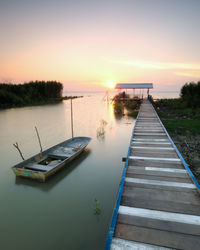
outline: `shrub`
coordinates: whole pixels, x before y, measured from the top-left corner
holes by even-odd
[[[124,111],[124,107],[122,103],[118,102],[115,102],[114,105],[114,113],[118,115],[122,115]]]
[[[54,81],[31,81],[31,82],[23,84],[0,84],[0,108],[4,108],[17,106],[32,105],[40,103],[44,103],[50,101],[52,100],[50,99],[60,98],[62,97],[62,93],[63,87],[61,83]]]

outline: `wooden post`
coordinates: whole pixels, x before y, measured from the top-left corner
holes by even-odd
[[[147,98],[149,101],[149,87],[147,90]]]
[[[13,143],[13,145],[18,151],[22,159],[25,160],[20,149],[19,148],[17,141],[14,145]]]
[[[42,155],[42,147],[40,138],[36,125],[35,128],[37,135],[40,147],[40,152]]]
[[[73,112],[72,101],[72,97],[71,99],[71,126],[72,138],[74,137],[73,134]]]

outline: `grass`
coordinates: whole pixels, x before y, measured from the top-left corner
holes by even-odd
[[[198,182],[200,183],[200,108],[198,107],[194,108],[188,107],[182,102],[181,98],[177,99],[165,99],[159,100],[153,104],[157,111],[159,116],[170,135],[189,166],[191,170],[196,177]]]
[[[163,122],[165,126],[168,131],[173,133],[180,134],[190,133],[194,135],[196,134],[200,134],[200,119],[196,120],[180,119],[162,119],[162,123]]]

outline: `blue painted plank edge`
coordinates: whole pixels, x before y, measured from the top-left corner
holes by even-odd
[[[169,139],[177,153],[181,160],[184,166],[187,170],[189,173],[189,174],[197,188],[200,193],[200,186],[192,172],[182,156],[178,149],[174,143],[172,139],[168,133],[165,127],[159,117],[155,109],[154,109],[159,120],[161,124]],[[152,103],[151,105],[153,106]]]
[[[129,145],[127,156],[123,172],[120,186],[116,203],[115,202],[115,207],[114,209],[112,218],[111,223],[109,228],[106,242],[105,246],[105,250],[110,250],[110,246],[111,246],[112,239],[114,232],[117,219],[118,212],[120,204],[122,194],[124,185],[126,172],[128,164],[129,157],[131,149],[132,139],[133,141],[134,132],[137,120],[138,117],[140,112],[139,112],[136,119],[132,134]]]

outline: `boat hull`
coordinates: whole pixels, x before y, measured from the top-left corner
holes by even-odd
[[[48,178],[63,168],[67,166],[67,164],[73,160],[84,151],[85,148],[88,144],[91,139],[92,138],[84,137],[75,137],[59,144],[43,152],[43,158],[39,160],[45,159],[45,158],[48,154],[50,151],[54,150],[60,146],[67,144],[68,142],[72,144],[73,145],[71,142],[78,140],[80,140],[77,142],[82,142],[83,140],[83,144],[79,150],[78,150],[69,157],[65,159],[59,164],[55,167],[48,171],[42,172],[44,171],[39,171],[31,169],[26,168],[26,164],[27,165],[31,162],[35,161],[38,155],[36,155],[25,161],[11,168],[17,177],[21,177],[36,180],[41,182],[45,182]]]

